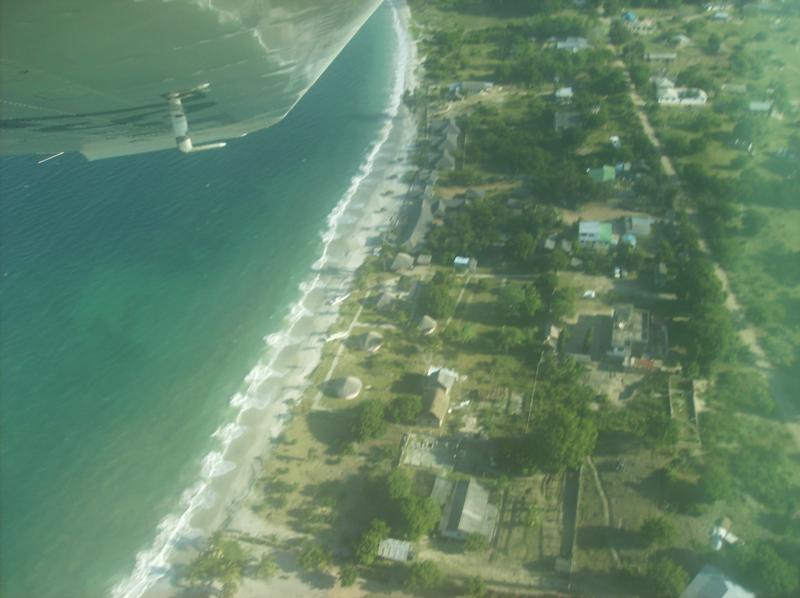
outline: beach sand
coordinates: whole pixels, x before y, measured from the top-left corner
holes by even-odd
[[[347,194],[328,217],[329,229],[323,234],[324,252],[300,288],[304,297],[293,306],[284,330],[265,339],[272,349],[249,374],[246,387],[230,401],[240,411],[236,419],[220,427],[217,434],[224,450],[209,454],[203,464],[205,481],[186,491],[184,515],[165,522],[151,552],[140,555],[140,563],[127,585],[116,588],[115,597],[145,596],[149,598],[204,596],[203,590],[191,590],[181,585],[177,571],[196,555],[212,532],[220,528],[253,537],[276,536],[288,539],[295,535],[288,530],[272,527],[249,508],[260,491],[256,483],[269,456],[274,439],[281,434],[299,400],[312,400],[316,390],[309,388],[309,378],[319,363],[329,330],[339,319],[340,298],[348,293],[357,269],[374,249],[381,236],[394,226],[408,189],[402,178],[412,167],[410,160],[417,127],[414,117],[402,102],[402,92],[416,88],[416,75],[420,67],[415,45],[409,33],[410,12],[404,0],[392,1],[399,46],[396,61],[396,80],[386,128]],[[246,579],[238,595],[242,598],[271,595],[290,596],[361,596],[357,588],[316,589],[294,574],[281,571],[271,582]]]

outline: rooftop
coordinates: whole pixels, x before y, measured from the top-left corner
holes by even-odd
[[[718,569],[707,564],[689,584],[681,594],[679,598],[755,598],[755,594],[741,587],[729,579]]]
[[[451,499],[440,527],[442,532],[450,535],[463,536],[474,533],[479,534],[491,539],[494,534],[498,512],[497,508],[489,503],[489,492],[477,483],[474,479],[457,481]]]
[[[381,541],[378,548],[378,556],[390,560],[404,562],[410,560],[412,548],[410,542],[391,538],[388,538]]]

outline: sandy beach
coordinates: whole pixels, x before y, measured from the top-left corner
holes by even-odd
[[[292,306],[282,331],[264,338],[269,350],[248,375],[243,389],[231,398],[231,406],[239,410],[235,419],[221,425],[216,434],[222,449],[207,455],[203,463],[203,480],[184,494],[184,512],[163,521],[152,550],[139,555],[136,571],[126,585],[115,588],[115,597],[145,596],[152,598],[202,595],[181,585],[177,571],[197,554],[208,536],[219,528],[254,538],[278,533],[249,508],[260,489],[256,484],[274,441],[281,433],[301,400],[313,400],[315,393],[308,380],[319,363],[331,327],[338,321],[340,306],[351,287],[357,269],[379,244],[381,236],[393,227],[409,187],[401,181],[412,166],[409,161],[416,133],[415,118],[402,102],[403,91],[416,89],[417,51],[409,32],[410,11],[403,0],[393,0],[394,30],[399,43],[395,59],[395,80],[386,125],[344,197],[329,215],[327,230],[322,233],[323,251],[300,286],[301,298]],[[296,576],[281,574],[268,583],[247,578],[237,597],[280,595],[287,596],[354,595],[352,588],[343,594],[313,589]]]

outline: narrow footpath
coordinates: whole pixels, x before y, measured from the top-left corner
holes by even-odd
[[[796,445],[800,448],[800,417],[795,406],[788,397],[785,389],[781,382],[779,374],[769,361],[767,355],[759,341],[757,330],[748,320],[731,286],[729,276],[710,251],[703,235],[704,231],[697,212],[687,199],[687,194],[669,156],[665,153],[645,110],[645,102],[638,94],[623,61],[618,60],[614,63],[622,69],[629,87],[629,94],[645,133],[653,146],[659,153],[663,170],[675,183],[679,191],[679,196],[686,212],[699,234],[699,247],[709,258],[714,268],[715,273],[725,293],[725,306],[730,311],[738,325],[737,327],[740,340],[754,355],[757,367],[769,382],[773,394],[787,428],[794,437]]]

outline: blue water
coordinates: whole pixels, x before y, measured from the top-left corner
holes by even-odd
[[[381,8],[286,120],[275,127],[232,142],[225,150],[189,156],[173,151],[89,163],[77,155],[66,155],[39,166],[31,156],[0,159],[0,421],[2,440],[0,459],[0,595],[9,598],[89,598],[107,595],[113,584],[131,571],[136,552],[150,545],[158,522],[177,505],[181,492],[198,476],[199,462],[211,444],[210,434],[230,415],[229,399],[264,348],[263,336],[278,329],[320,249],[319,235],[327,214],[345,192],[384,123],[383,112],[391,92],[393,40],[390,10]]]

